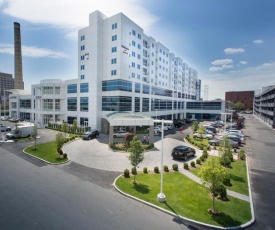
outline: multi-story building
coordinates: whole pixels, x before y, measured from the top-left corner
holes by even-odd
[[[7,100],[8,99],[8,95],[11,94],[5,90],[14,89],[14,78],[13,80],[12,74],[4,73],[0,72],[0,101],[1,99],[0,103],[1,105],[1,101],[5,100],[5,96]]]
[[[254,91],[231,91],[229,92],[225,92],[225,101],[229,101],[233,103],[235,103],[239,102],[245,105],[246,109],[251,109],[251,111],[253,107]]]
[[[275,129],[275,85],[272,85],[274,86],[264,87],[262,93],[255,95],[254,100],[254,114],[265,123],[272,128]]]
[[[11,95],[11,115],[16,116],[29,115],[31,120],[35,121],[43,126],[50,122],[66,121],[71,124],[75,118],[79,124],[102,130],[102,118],[106,118],[109,113],[114,111],[134,113],[140,115],[165,119],[182,119],[186,117],[186,103],[194,102],[200,98],[200,82],[197,71],[190,67],[174,54],[165,46],[151,37],[144,34],[143,29],[121,13],[108,18],[98,11],[94,11],[89,17],[89,26],[79,30],[78,53],[78,75],[76,79],[64,81],[58,80],[43,80],[38,84],[32,86],[32,93],[29,99]],[[31,108],[21,107],[26,103],[21,100],[31,100]],[[213,112],[220,114],[219,110]],[[218,108],[222,109],[222,105]]]

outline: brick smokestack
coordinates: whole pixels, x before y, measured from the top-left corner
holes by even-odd
[[[14,88],[17,89],[24,89],[23,75],[22,72],[22,60],[21,43],[21,39],[20,24],[16,22],[14,22]]]

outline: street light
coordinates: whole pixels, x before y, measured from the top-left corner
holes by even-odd
[[[228,112],[232,112],[230,113],[231,115],[231,129],[232,127],[232,118],[233,114],[231,114],[236,110],[228,110]]]
[[[160,123],[162,124],[162,128],[161,133],[162,133],[161,138],[162,142],[161,147],[162,145],[161,150],[161,169],[160,173],[161,177],[160,182],[160,192],[157,196],[158,201],[162,203],[166,202],[165,195],[163,193],[163,143],[164,131],[163,127],[164,129],[164,123],[167,124],[172,124],[173,122],[169,120],[165,120],[161,119],[163,120],[154,120],[154,122]]]

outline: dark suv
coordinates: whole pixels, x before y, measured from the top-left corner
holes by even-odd
[[[175,147],[172,151],[171,156],[174,158],[180,159],[184,159],[186,161],[189,156],[190,156],[194,157],[196,153],[195,149],[192,148],[187,146],[180,145],[180,146]]]
[[[86,132],[86,133],[82,135],[82,139],[85,140],[90,140],[90,139],[99,137],[99,133],[98,130],[93,129],[95,130],[90,130]]]

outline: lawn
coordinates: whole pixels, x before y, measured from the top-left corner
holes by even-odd
[[[195,144],[196,142],[199,146],[199,144],[203,144],[204,147],[207,147],[208,145],[208,140],[207,139],[203,139],[195,138],[190,137],[190,141],[188,142],[194,141]]]
[[[232,186],[224,186],[228,189],[245,195],[249,195],[248,187],[248,183],[246,165],[246,161],[240,160],[235,160],[235,161],[231,163],[232,168],[226,168],[227,173],[230,175],[230,179]],[[189,171],[197,176],[198,176],[198,171],[199,173],[200,168],[194,168],[196,169],[192,169]]]
[[[25,149],[25,152],[32,155],[47,161],[51,163],[61,163],[66,161],[69,159],[62,159],[58,158],[58,156],[56,152],[56,145],[55,140],[54,142],[50,142],[42,144],[36,145],[36,149],[35,151],[34,146],[31,146]]]
[[[178,172],[170,172],[164,174],[164,178],[163,185],[164,183],[163,192],[166,197],[166,203],[159,203],[157,200],[157,195],[160,191],[160,174],[138,174],[136,178],[138,184],[136,185],[132,184],[133,178],[128,178],[120,177],[116,182],[116,186],[121,190],[126,193],[170,211],[176,214],[192,219],[209,224],[226,227],[233,226],[237,226],[248,222],[251,218],[250,203],[228,196],[229,201],[224,201],[216,200],[215,202],[217,210],[221,212],[221,216],[213,216],[206,211],[212,207],[212,199],[207,188],[193,181],[184,175]]]

